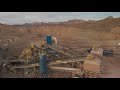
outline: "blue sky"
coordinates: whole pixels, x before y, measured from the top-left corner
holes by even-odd
[[[69,20],[73,19],[77,19],[90,20],[98,20],[103,19],[109,16],[118,17],[120,17],[120,12],[0,12],[0,23],[9,24],[21,24],[25,23],[40,22],[60,22]]]

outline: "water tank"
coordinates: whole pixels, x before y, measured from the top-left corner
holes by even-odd
[[[52,41],[56,44],[57,44],[57,39],[54,37],[52,37]]]
[[[41,55],[39,56],[40,62],[40,70],[41,74],[45,74],[47,70],[47,56],[45,55]]]
[[[46,36],[46,40],[47,44],[52,44],[52,36]]]

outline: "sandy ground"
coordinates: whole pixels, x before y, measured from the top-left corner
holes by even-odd
[[[120,57],[104,57],[102,61],[101,71],[101,75],[99,75],[103,78],[120,78]]]
[[[104,48],[114,49],[116,47],[118,40],[114,40],[112,35],[109,33],[90,31],[85,31],[77,29],[75,32],[75,29],[72,33],[72,29],[74,29],[75,28],[70,28],[70,32],[68,28],[67,32],[64,31],[65,29],[61,31],[59,32],[61,33],[55,33],[55,28],[53,33],[51,30],[49,33],[45,32],[43,33],[47,33],[44,35],[50,34],[51,31],[55,37],[57,37],[59,43],[64,46],[66,47],[73,48],[79,51],[81,51],[85,49],[90,47],[99,45],[100,46]],[[39,41],[39,37],[37,36],[39,32],[39,29],[38,32],[26,33],[15,33],[14,31],[14,36],[12,36],[13,34],[13,32],[6,34],[9,36],[11,35],[11,37],[10,37],[0,36],[0,45],[3,45],[2,40],[7,39],[12,39],[14,37],[16,40],[15,39],[14,44],[8,47],[8,51],[5,51],[4,56],[9,57],[17,55],[19,56],[21,53],[21,51],[31,43],[37,41]],[[120,77],[120,57],[116,56],[118,57],[104,57],[102,61],[101,72],[101,73],[100,77],[105,78],[113,78]],[[9,72],[0,72],[0,76],[1,78],[6,77],[22,77],[22,74],[19,73],[15,75],[14,73]],[[64,77],[70,77],[71,74],[68,74],[68,73],[64,75],[63,73],[59,73],[58,77],[62,77],[61,75],[63,74]],[[55,77],[57,76],[51,75],[51,77]],[[3,54],[3,51],[1,51],[0,54]],[[37,37],[38,38],[33,38],[33,37]],[[52,30],[54,27],[51,28],[51,29]],[[61,29],[63,29],[62,27]]]

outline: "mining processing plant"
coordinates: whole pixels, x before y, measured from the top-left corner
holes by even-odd
[[[85,51],[82,53],[71,48],[67,48],[62,46],[55,37],[49,35],[44,38],[39,41],[41,42],[35,43],[31,43],[31,45],[27,48],[25,48],[19,57],[15,60],[1,60],[1,64],[2,68],[8,68],[6,69],[13,71],[15,74],[17,70],[20,70],[24,72],[23,76],[24,75],[25,76],[31,72],[34,71],[38,70],[39,72],[39,78],[51,78],[50,74],[51,74],[52,71],[59,71],[64,73],[66,72],[70,72],[71,74],[71,78],[98,78],[100,73],[101,73],[101,64],[103,56],[104,55],[112,55],[112,52],[104,51],[102,48],[94,47]]]

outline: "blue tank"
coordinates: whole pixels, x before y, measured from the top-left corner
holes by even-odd
[[[47,44],[52,44],[52,36],[46,36],[46,40]]]
[[[47,56],[45,55],[41,55],[40,57],[39,55],[40,63],[40,70],[41,74],[45,74],[47,70]]]

